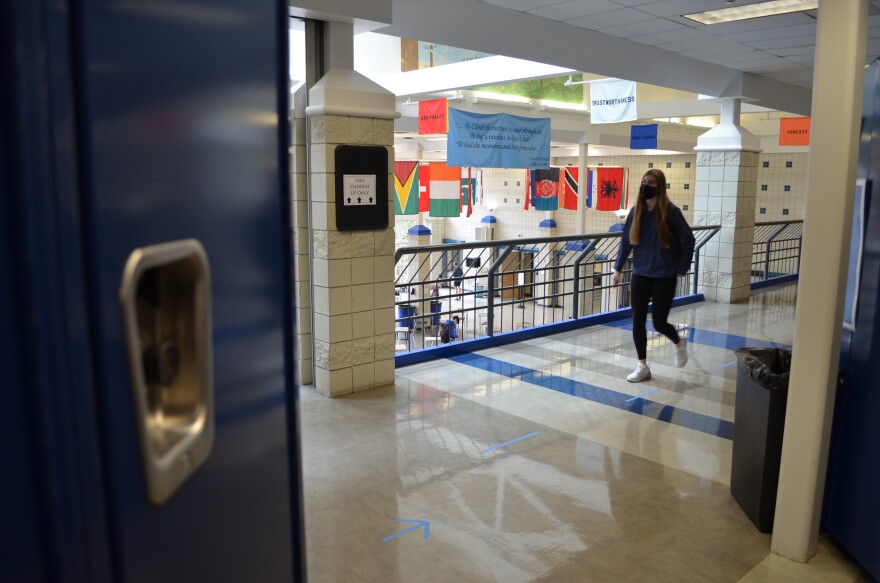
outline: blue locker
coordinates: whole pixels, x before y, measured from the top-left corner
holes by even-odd
[[[13,437],[2,448],[18,478],[1,486],[4,502],[15,510],[0,528],[4,545],[0,579],[20,581],[294,581],[303,577],[301,493],[293,377],[291,255],[286,159],[287,19],[285,3],[266,0],[201,0],[149,2],[13,0],[0,8],[0,74],[0,127],[3,131],[0,263],[0,337],[4,377],[13,380],[10,401],[0,409],[0,419]],[[203,393],[162,392],[167,419],[179,410],[199,410],[197,426],[214,428],[203,464],[179,462],[193,470],[158,500],[148,487],[143,435],[155,435],[155,426],[142,431],[132,371],[142,370],[151,380],[187,377],[207,361],[181,344],[162,352],[157,378],[149,357],[130,359],[132,334],[126,332],[121,294],[126,267],[135,251],[181,240],[197,241],[205,256],[211,277],[192,277],[211,304],[195,330],[209,330],[212,423],[204,421]],[[175,299],[184,269],[151,270],[137,290],[157,290],[156,306],[178,306],[172,317],[156,321],[156,331],[194,311]],[[133,311],[143,325],[141,298]]]
[[[859,183],[864,185],[865,233],[854,331],[843,330],[841,364],[845,382],[836,399],[822,519],[822,527],[875,579],[880,579],[880,498],[876,495],[880,488],[880,466],[877,462],[877,455],[880,450],[880,426],[875,418],[880,408],[880,394],[877,380],[880,375],[880,314],[878,310],[880,278],[880,204],[873,205],[872,195],[880,179],[880,61],[875,61],[866,71],[858,172]]]

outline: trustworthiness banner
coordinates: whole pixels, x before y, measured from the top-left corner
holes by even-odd
[[[590,83],[591,118],[591,124],[615,123],[637,120],[636,105],[636,83],[632,81],[610,79],[601,81],[594,81]]]
[[[447,143],[447,164],[451,166],[490,168],[550,168],[550,119],[525,117],[502,113],[494,114],[480,114],[449,108],[449,131]]]

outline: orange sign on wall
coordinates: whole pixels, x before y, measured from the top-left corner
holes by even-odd
[[[781,118],[780,123],[779,146],[808,146],[810,143],[810,129],[811,117],[803,117],[801,118]]]

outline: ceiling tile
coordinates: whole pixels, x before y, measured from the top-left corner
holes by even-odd
[[[650,20],[656,19],[655,16],[630,8],[624,8],[589,16],[565,21],[578,27],[579,26],[594,30],[600,30],[606,28]]]
[[[486,3],[505,8],[507,8],[519,11],[527,11],[546,6],[556,3],[556,0],[482,0]]]
[[[653,3],[658,0],[614,0],[619,4],[629,6],[640,6]]]
[[[658,45],[659,48],[681,53],[705,54],[706,55],[714,54],[751,52],[755,50],[745,45],[717,38],[699,39],[677,43]]]
[[[739,42],[748,42],[772,39],[777,38],[793,37],[807,35],[815,35],[816,29],[816,23],[810,24],[770,29],[765,29],[738,33],[724,34],[723,37]]]
[[[804,46],[802,47],[797,47],[773,49],[767,51],[779,57],[786,57],[798,55],[807,55],[815,53],[815,46]]]
[[[725,63],[725,66],[745,70],[752,70],[762,68],[783,68],[796,66],[796,64],[781,58],[770,57],[770,58],[749,59],[749,60],[736,61]]]
[[[759,50],[769,50],[781,48],[786,48],[808,46],[815,47],[815,35],[804,35],[802,36],[797,36],[777,38],[748,42],[747,44]]]
[[[571,0],[546,6],[528,11],[532,14],[545,18],[562,21],[568,20],[622,8],[619,4],[605,0],[595,0],[588,2],[585,0]]]
[[[707,55],[696,53],[692,56],[695,58],[704,61],[717,64],[725,64],[735,62],[741,62],[752,59],[764,58],[765,53],[758,51],[750,51],[748,52],[736,53],[722,52],[717,54]]]
[[[636,38],[632,38],[631,40],[644,44],[655,46],[663,44],[682,42],[691,40],[702,39],[712,39],[716,37],[688,27],[683,27],[677,29],[659,33],[646,35]]]
[[[626,38],[647,35],[672,31],[686,28],[681,25],[662,19],[655,19],[646,21],[602,29],[603,33]]]

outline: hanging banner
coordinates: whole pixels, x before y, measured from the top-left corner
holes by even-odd
[[[808,146],[810,143],[810,137],[811,117],[804,117],[800,118],[780,118],[779,146]]]
[[[395,215],[417,215],[419,211],[419,182],[418,173],[419,167],[417,161],[395,161],[394,166],[395,208]]]
[[[461,168],[449,166],[442,162],[429,162],[429,169],[430,178],[429,185],[429,198],[430,202],[429,217],[459,217],[461,210],[461,177]]]
[[[544,211],[552,211],[558,209],[558,195],[560,187],[560,168],[530,170],[530,186],[531,204],[535,210]]]
[[[563,209],[574,210],[578,210],[578,174],[579,172],[577,167],[567,167],[560,170],[560,188],[561,206]]]
[[[501,113],[497,114],[478,114],[451,108],[450,113],[449,136],[447,142],[447,163],[453,166],[491,168],[548,168],[550,164],[550,118],[533,118]]]
[[[636,120],[636,83],[632,81],[610,79],[590,82],[591,124],[615,123]]]
[[[606,211],[614,211],[627,208],[627,195],[625,185],[625,168],[615,167],[604,168],[600,167],[589,171],[589,179],[590,199],[595,205],[595,210]]]
[[[447,133],[447,99],[443,98],[433,100],[419,101],[418,134],[438,134]]]
[[[631,130],[630,149],[656,149],[658,137],[658,124],[652,124],[648,125],[637,125],[631,126]]]

